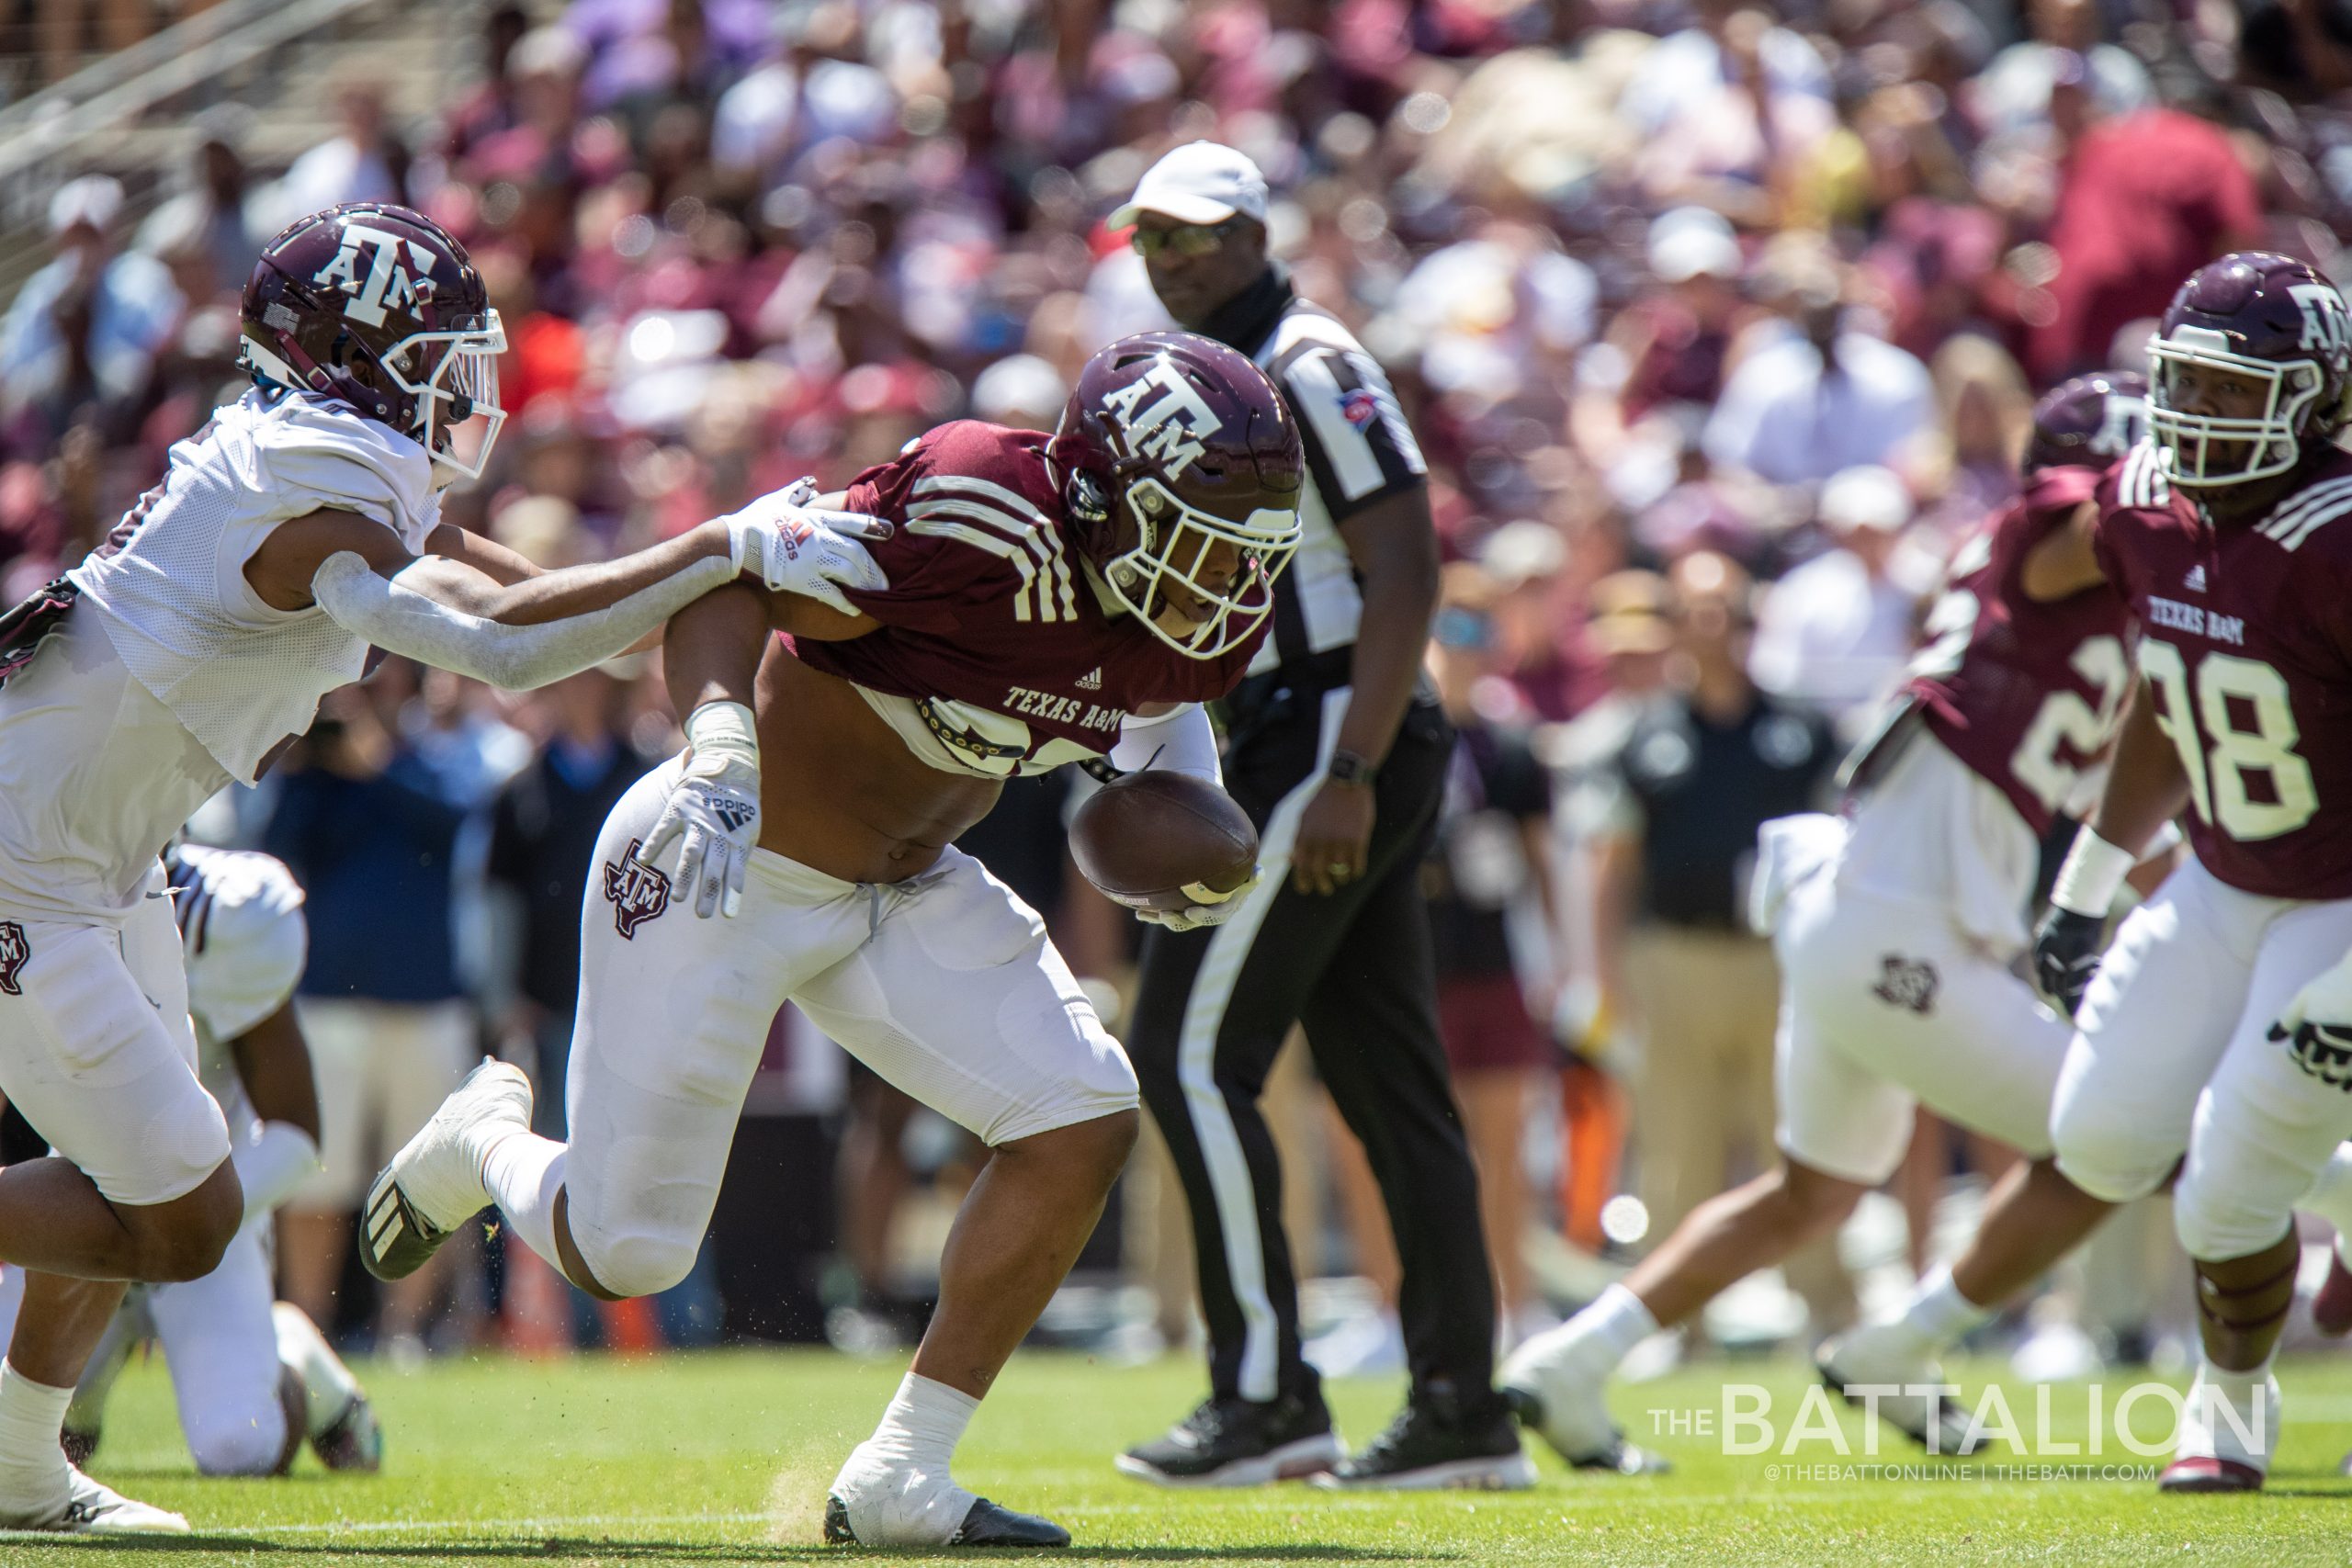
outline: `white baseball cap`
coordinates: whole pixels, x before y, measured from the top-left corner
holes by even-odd
[[[1736,234],[1726,220],[1706,209],[1685,208],[1667,211],[1652,222],[1647,234],[1647,257],[1651,273],[1667,283],[1681,282],[1702,274],[1723,278],[1736,277],[1740,271],[1742,256]]]
[[[1821,522],[1834,528],[1896,532],[1906,526],[1916,513],[1909,490],[1896,474],[1879,465],[1850,467],[1833,475],[1823,487],[1817,510]]]
[[[123,187],[111,177],[102,175],[88,175],[65,184],[52,197],[48,214],[51,235],[59,235],[81,224],[103,232],[121,210],[124,200]]]
[[[1221,222],[1238,214],[1264,223],[1268,209],[1268,186],[1263,174],[1250,158],[1230,147],[1198,140],[1168,152],[1144,174],[1129,201],[1109,215],[1108,224],[1114,229],[1131,226],[1144,211],[1159,214],[1183,223],[1206,224]]]

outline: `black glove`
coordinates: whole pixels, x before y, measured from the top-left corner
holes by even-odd
[[[2074,1017],[2098,966],[2102,953],[2106,920],[2101,917],[2078,913],[2053,907],[2047,911],[2037,931],[2033,949],[2033,975],[2039,987],[2070,1020]]]

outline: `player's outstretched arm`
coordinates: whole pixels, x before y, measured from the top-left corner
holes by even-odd
[[[630,558],[502,581],[469,560],[445,557],[411,558],[389,531],[355,514],[322,512],[280,526],[249,562],[246,576],[266,601],[279,609],[298,609],[314,604],[343,626],[379,648],[511,689],[530,689],[577,672],[626,650],[695,599],[749,570],[772,586],[839,598],[838,582],[863,589],[883,586],[882,576],[849,527],[885,532],[888,525],[836,514],[820,523],[780,496],[773,496]]]
[[[2098,968],[2109,911],[2125,879],[2163,827],[2188,806],[2189,784],[2177,750],[2159,725],[2145,682],[2137,688],[2121,726],[2103,795],[2089,822],[2080,829],[2052,887],[2050,908],[2035,935],[2034,973],[2041,988],[2072,1017]]]

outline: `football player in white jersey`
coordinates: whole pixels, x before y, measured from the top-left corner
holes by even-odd
[[[371,647],[516,689],[558,680],[630,648],[702,594],[747,572],[764,584],[845,605],[833,583],[882,584],[862,546],[777,494],[633,557],[548,573],[440,520],[442,488],[480,473],[501,421],[494,374],[504,334],[462,246],[421,214],[378,204],[346,204],[303,219],[265,248],[243,298],[244,357],[257,386],[172,453],[168,471],[96,553],[0,620],[0,1088],[62,1156],[0,1168],[0,1260],[28,1270],[25,1301],[0,1375],[0,1527],[84,1532],[185,1530],[180,1517],[123,1499],[68,1466],[57,1441],[71,1393],[128,1282],[197,1280],[216,1269],[245,1214],[223,1114],[196,1077],[185,975],[158,855],[190,811],[227,783],[255,781],[285,742],[309,728],[322,694],[362,676]]]
[[[200,1473],[225,1476],[285,1474],[306,1437],[329,1469],[376,1470],[382,1438],[372,1407],[356,1382],[300,1307],[272,1301],[271,1216],[291,1190],[317,1166],[320,1119],[310,1054],[290,1003],[309,950],[302,892],[282,863],[266,855],[186,845],[167,853],[166,863],[186,959],[190,1008],[200,1052],[199,1075],[232,1129],[232,1161],[243,1191],[246,1216],[220,1265],[201,1280],[133,1289],[92,1359],[65,1416],[65,1450],[78,1464],[97,1448],[107,1401],[119,1371],[141,1344],[159,1343],[171,1371],[181,1426]],[[17,1315],[21,1273],[12,1269],[0,1283],[0,1339]]]

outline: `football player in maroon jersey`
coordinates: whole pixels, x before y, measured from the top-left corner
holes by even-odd
[[[848,594],[856,615],[749,590],[671,624],[665,661],[691,750],[629,792],[606,821],[585,921],[582,996],[569,1080],[570,1146],[528,1133],[528,1085],[511,1068],[486,1064],[379,1179],[368,1207],[366,1258],[379,1274],[411,1272],[453,1228],[493,1200],[523,1238],[580,1287],[605,1298],[656,1292],[684,1278],[705,1234],[741,1108],[773,1018],[787,998],[884,1077],[973,1132],[993,1151],[945,1246],[939,1306],[896,1400],[832,1483],[827,1537],[868,1545],[1067,1545],[1058,1525],[1001,1508],[955,1485],[949,1461],[967,1420],[1079,1255],[1137,1132],[1137,1080],[1033,913],[952,841],[989,810],[1005,778],[1088,758],[1218,778],[1217,749],[1200,704],[1229,690],[1266,632],[1273,580],[1295,545],[1303,452],[1282,398],[1250,361],[1203,337],[1154,333],[1115,343],[1089,363],[1053,436],[963,421],[938,427],[832,502],[898,525],[873,551],[889,587]],[[1196,908],[1156,918],[1182,926],[1215,922],[1240,896],[1200,890]]]
[[[1772,928],[1784,986],[1777,1057],[1780,1166],[1701,1206],[1643,1263],[1566,1325],[1521,1347],[1501,1374],[1522,1414],[1575,1465],[1634,1472],[1652,1463],[1613,1427],[1602,1398],[1605,1379],[1641,1337],[1691,1318],[1722,1289],[1837,1227],[1902,1161],[1918,1102],[2029,1155],[2011,1185],[2052,1183],[2046,1111],[2071,1031],[2008,966],[2024,947],[2041,840],[2105,747],[2129,685],[2130,615],[2119,592],[2062,569],[2089,533],[2088,502],[2103,467],[2137,438],[2144,387],[2138,377],[2096,376],[2067,383],[2038,406],[2023,494],[1960,549],[1928,626],[1929,636],[1887,721],[1852,765],[1852,807],[1846,818],[1804,816],[1766,824],[1757,877],[1759,923]],[[1878,1412],[1931,1445],[1951,1448],[1950,1412],[1937,1401],[1880,1398]],[[1934,1383],[1933,1363],[1914,1355],[1895,1382]]]
[[[2352,398],[2352,316],[2335,288],[2302,261],[2243,252],[2200,268],[2177,291],[2151,349],[2150,445],[2138,449],[2103,481],[2096,553],[2143,626],[2138,683],[2102,798],[2069,853],[2036,946],[2036,967],[2053,995],[2081,1007],[2052,1116],[2059,1168],[2087,1195],[2116,1203],[2156,1190],[2178,1168],[2175,1225],[2196,1267],[2203,1355],[2165,1490],[2249,1490],[2261,1485],[2280,1418],[2270,1359],[2291,1298],[2298,1255],[2290,1217],[2295,1204],[2338,1211],[2347,1171],[2337,1145],[2352,1128],[2352,457],[2335,445]],[[2098,938],[2121,865],[2177,816],[2194,855],[2124,922],[2102,959]]]

